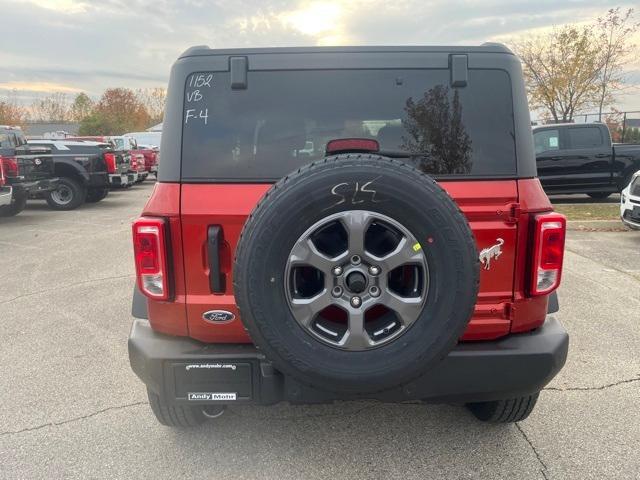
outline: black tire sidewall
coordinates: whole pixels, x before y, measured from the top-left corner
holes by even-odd
[[[51,208],[58,210],[72,210],[79,207],[85,202],[87,195],[87,188],[75,179],[68,177],[63,177],[59,178],[59,184],[63,184],[69,187],[73,193],[73,198],[69,203],[62,205],[56,202],[52,197],[51,192],[46,193],[46,201]]]
[[[99,187],[91,189],[87,192],[86,201],[90,203],[95,203],[99,202],[108,196],[109,192],[109,187]]]
[[[25,209],[27,203],[28,195],[25,191],[20,191],[14,193],[10,204],[0,207],[0,217],[9,217],[16,216]]]
[[[253,339],[278,368],[302,381],[325,389],[364,393],[394,387],[425,373],[451,350],[467,325],[476,301],[479,273],[477,252],[469,226],[453,201],[432,179],[399,162],[374,156],[357,155],[341,157],[300,170],[295,179],[278,184],[267,195],[245,227],[237,253],[235,270],[236,296],[244,323]],[[396,340],[372,350],[359,352],[343,351],[320,342],[299,326],[290,311],[284,288],[285,265],[293,244],[311,225],[332,214],[353,209],[377,212],[398,221],[418,239],[428,262],[430,283],[426,305],[419,319]],[[336,205],[338,198],[330,192],[336,184],[347,183],[342,193],[355,191],[355,184],[361,185],[374,181],[366,188],[377,193],[351,196],[343,203]]]

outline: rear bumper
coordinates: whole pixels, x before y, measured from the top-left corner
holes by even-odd
[[[129,176],[125,173],[123,174],[110,174],[109,177],[109,183],[110,185],[115,187],[126,186],[130,183],[129,180]]]
[[[8,186],[9,187],[0,187],[0,207],[3,206],[9,205],[11,204],[12,194],[12,187]]]
[[[622,194],[625,201],[621,203],[621,221],[632,229],[640,229],[640,197],[635,196],[631,197],[626,191]]]
[[[21,193],[25,193],[32,196],[54,190],[58,187],[58,178],[52,178],[35,181],[31,181],[12,184],[13,190],[13,194],[16,195]]]
[[[253,345],[231,344],[205,344],[183,337],[173,337],[154,332],[147,320],[135,319],[128,342],[130,362],[133,370],[148,387],[170,404],[233,404],[237,403],[272,404],[282,401],[297,403],[314,403],[368,398],[391,402],[418,400],[459,403],[502,399],[525,395],[539,391],[558,373],[565,363],[568,349],[568,333],[553,316],[549,316],[542,327],[530,333],[515,334],[496,341],[459,344],[444,360],[426,374],[403,387],[367,395],[345,395],[309,387],[277,371],[272,365]]]

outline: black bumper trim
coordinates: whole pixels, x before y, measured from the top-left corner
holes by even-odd
[[[32,195],[53,190],[57,188],[59,179],[57,178],[52,178],[30,181],[15,183],[8,185],[13,187],[15,193],[24,193]]]
[[[495,341],[462,343],[456,346],[443,361],[423,376],[401,387],[366,395],[348,395],[337,392],[329,392],[305,385],[277,371],[271,364],[253,345],[235,344],[204,344],[188,338],[167,336],[153,331],[148,321],[141,319],[134,320],[129,340],[129,355],[132,369],[148,387],[169,403],[189,403],[186,392],[226,392],[236,387],[246,392],[234,401],[216,401],[215,404],[234,403],[272,404],[281,401],[296,403],[319,403],[337,400],[374,399],[390,402],[417,400],[458,403],[512,398],[538,392],[558,373],[565,363],[568,350],[568,333],[554,317],[548,316],[543,326],[532,332],[512,335]],[[205,400],[196,403],[212,403]]]

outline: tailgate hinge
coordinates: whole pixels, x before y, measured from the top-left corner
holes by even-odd
[[[504,304],[504,318],[512,321],[514,320],[515,312],[515,308],[513,302],[509,302]]]
[[[509,211],[508,216],[505,221],[507,222],[505,223],[513,224],[518,223],[521,213],[521,205],[518,203],[513,203],[509,204]]]

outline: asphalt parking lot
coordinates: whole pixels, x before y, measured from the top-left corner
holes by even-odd
[[[640,478],[640,232],[569,232],[559,316],[572,336],[567,366],[545,391],[531,417],[518,425],[487,426],[476,421],[463,407],[444,405],[391,405],[363,402],[318,406],[235,407],[200,429],[177,432],[158,425],[149,409],[143,387],[129,368],[126,345],[130,322],[130,299],[134,276],[130,240],[130,222],[140,211],[153,186],[148,182],[129,191],[113,191],[105,201],[70,212],[51,212],[44,202],[33,202],[20,216],[0,221],[0,479],[26,478],[267,478],[290,479],[336,478],[361,479],[488,478],[531,479]]]

